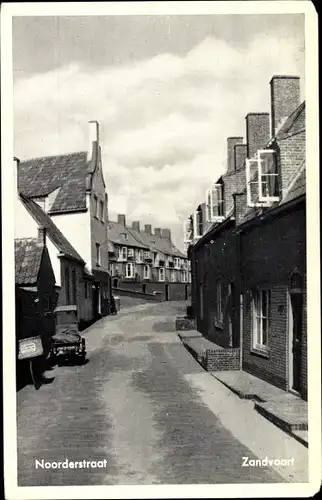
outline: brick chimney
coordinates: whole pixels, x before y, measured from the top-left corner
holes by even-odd
[[[150,235],[152,234],[152,225],[150,224],[146,224],[144,227],[144,232]]]
[[[14,157],[14,166],[13,164],[14,170],[14,188],[15,196],[19,196],[20,192],[19,183],[19,170],[20,160],[16,157]]]
[[[161,228],[155,228],[154,230],[154,234],[158,237],[160,238],[162,237],[161,234]]]
[[[140,232],[140,222],[138,221],[133,221],[132,224],[132,228],[138,232]]]
[[[231,137],[227,138],[227,173],[235,170],[235,160],[234,147],[238,144],[242,144],[243,142],[243,137]]]
[[[254,157],[254,156],[258,150],[264,148],[270,140],[270,132],[269,113],[249,113],[246,117],[246,123],[247,145],[247,157],[250,158]]]
[[[89,162],[92,158],[94,145],[95,143],[99,144],[99,124],[97,121],[93,120],[94,121],[89,121],[88,137],[89,145],[88,143],[87,159]]]
[[[271,133],[273,138],[279,129],[283,124],[288,116],[300,105],[300,78],[297,76],[292,76],[274,75],[270,81],[271,95]]]
[[[171,241],[171,230],[167,228],[163,228],[161,232],[162,238],[166,239],[170,241]]]
[[[238,144],[234,146],[234,152],[235,170],[237,170],[243,168],[247,154],[247,145],[245,144]]]
[[[39,227],[38,230],[38,239],[40,243],[44,246],[46,246],[46,228],[42,227]]]
[[[123,214],[119,214],[118,217],[118,224],[123,225],[121,226],[126,226],[126,216]]]
[[[233,193],[234,205],[234,214],[236,226],[240,224],[246,213],[247,209],[247,200],[246,193],[243,192]]]

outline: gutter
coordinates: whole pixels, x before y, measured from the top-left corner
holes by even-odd
[[[67,258],[65,259],[76,261],[84,265],[86,264],[84,260],[83,262],[83,259],[72,256],[62,252],[59,252],[58,254],[58,258]]]
[[[230,216],[218,225],[217,224],[212,228],[204,235],[192,246],[191,250],[192,252],[204,243],[207,242],[209,238],[210,238],[222,229],[229,225],[230,222],[234,221],[234,217]]]
[[[271,209],[261,215],[258,215],[249,220],[248,220],[241,224],[236,228],[236,233],[238,234],[242,232],[252,226],[260,225],[264,221],[266,221],[291,209],[302,203],[306,201],[306,193],[288,202]]]

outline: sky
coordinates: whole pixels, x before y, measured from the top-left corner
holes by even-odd
[[[206,190],[226,169],[227,136],[245,136],[245,117],[248,112],[270,112],[270,94],[269,81],[274,74],[297,75],[301,77],[302,99],[304,99],[304,16],[300,14],[262,15],[131,16],[15,17],[13,21],[14,123],[14,154],[21,159],[86,150],[88,143],[88,120],[99,120],[104,173],[109,199],[109,215],[114,221],[118,213],[127,214],[127,221],[140,220],[142,224],[171,228],[174,244],[183,249],[183,222],[204,199]]]

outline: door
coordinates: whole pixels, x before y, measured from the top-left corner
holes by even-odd
[[[92,290],[93,295],[92,296],[93,314],[93,318],[96,319],[98,318],[99,310],[99,288],[98,284],[94,284]]]
[[[302,330],[303,306],[303,295],[301,291],[294,292],[293,293],[291,289],[290,294],[290,306],[291,312],[290,330],[291,338],[291,388],[295,391],[300,392],[301,372],[301,352]]]
[[[167,283],[165,286],[165,300],[168,301],[169,301],[169,286]]]
[[[228,285],[228,302],[227,306],[228,322],[229,342],[229,346],[234,348],[235,347],[239,347],[239,337],[236,333],[235,322],[235,293],[234,284],[233,282]]]

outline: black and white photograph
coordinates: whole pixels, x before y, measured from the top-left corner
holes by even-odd
[[[321,479],[319,215],[317,16],[313,4],[307,1],[183,2],[149,2],[3,4],[2,15],[2,163],[4,362],[5,495],[7,499],[82,498],[123,498],[311,496],[319,490]]]

